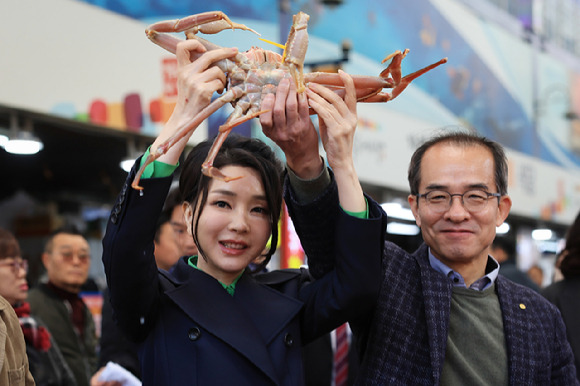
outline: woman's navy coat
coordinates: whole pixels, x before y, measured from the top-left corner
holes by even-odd
[[[335,270],[314,281],[307,270],[276,271],[255,276],[244,273],[236,285],[235,296],[229,295],[215,278],[187,265],[185,258],[180,259],[172,274],[157,270],[153,256],[155,225],[171,183],[171,178],[142,179],[143,195],[129,187],[136,169],[132,169],[111,213],[103,243],[103,260],[113,307],[119,327],[132,339],[140,343],[140,359],[144,385],[298,385],[304,384],[300,346],[327,332],[375,304],[379,288],[381,251],[386,219],[380,208],[372,207],[367,221],[341,213],[337,223],[338,241],[335,247],[339,262]]]

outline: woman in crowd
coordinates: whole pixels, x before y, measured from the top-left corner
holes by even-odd
[[[267,265],[276,248],[282,201],[282,166],[270,148],[260,140],[229,135],[213,163],[222,174],[241,178],[228,182],[202,175],[201,168],[211,146],[211,141],[204,141],[193,149],[181,166],[180,185],[188,231],[197,243],[198,255],[181,258],[171,273],[157,270],[153,253],[155,224],[172,181],[172,174],[190,136],[186,136],[146,169],[141,181],[142,191],[131,189],[130,184],[145,156],[137,161],[112,211],[103,243],[103,259],[113,308],[120,327],[130,338],[138,342],[143,383],[153,385],[304,385],[301,354],[301,345],[331,330],[374,304],[379,285],[381,245],[385,224],[384,214],[377,205],[368,207],[354,171],[351,149],[345,144],[348,155],[335,162],[329,157],[330,166],[336,166],[337,180],[348,182],[338,186],[341,205],[335,249],[338,263],[335,269],[314,280],[306,269],[253,274],[247,267],[263,254],[270,236],[272,241],[257,271]],[[236,50],[225,48],[206,52],[196,40],[189,40],[178,44],[178,99],[174,112],[151,147],[152,152],[210,102],[213,93],[221,91],[225,84],[224,72],[212,64],[236,54]],[[342,75],[348,92],[345,100],[330,97],[326,89],[312,106],[315,110],[327,112],[330,141],[342,118],[356,123],[356,97],[350,76]],[[308,102],[293,89],[288,97],[298,100],[308,118]]]
[[[19,319],[26,343],[26,352],[28,356],[30,371],[37,385],[76,385],[75,381],[70,370],[66,364],[59,349],[53,340],[45,325],[38,319],[30,315],[30,306],[27,302],[28,288],[26,277],[28,266],[27,261],[22,259],[19,243],[11,232],[0,228],[0,293],[13,307]]]

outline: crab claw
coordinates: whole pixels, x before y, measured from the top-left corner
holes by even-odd
[[[131,185],[133,189],[138,190],[143,190],[143,187],[139,185],[140,180],[146,167],[166,152],[167,146],[161,145],[156,149],[149,154],[137,172],[135,176]]]
[[[202,173],[207,176],[211,178],[213,178],[226,182],[237,180],[243,177],[244,176],[237,176],[233,177],[227,176],[224,174],[217,168],[208,163],[204,163],[202,166]]]

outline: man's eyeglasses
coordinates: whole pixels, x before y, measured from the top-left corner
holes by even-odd
[[[23,269],[27,274],[28,270],[28,261],[23,259],[13,259],[13,260],[9,262],[5,262],[5,261],[0,262],[0,267],[4,266],[9,267],[11,267],[12,270],[15,275],[19,274],[21,269]]]
[[[462,194],[452,194],[446,191],[438,190],[429,191],[423,194],[415,195],[419,198],[423,197],[429,209],[435,212],[440,213],[446,212],[451,208],[453,196],[459,196],[465,209],[470,212],[477,212],[483,210],[487,205],[490,197],[497,197],[499,202],[500,193],[492,193],[482,190],[475,190],[469,190]]]
[[[68,263],[73,262],[73,259],[75,255],[77,256],[81,264],[82,263],[87,263],[90,259],[90,255],[89,253],[81,252],[75,253],[72,251],[65,250],[67,251],[57,251],[56,254],[60,255],[64,261]]]

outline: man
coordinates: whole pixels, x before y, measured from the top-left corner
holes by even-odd
[[[507,240],[502,238],[496,237],[491,248],[491,254],[500,265],[500,274],[517,283],[530,288],[538,292],[540,291],[540,287],[529,277],[527,273],[522,271],[517,267],[514,256],[515,256],[515,246]]]
[[[156,261],[158,268],[169,271],[176,264],[180,257],[184,255],[180,241],[180,237],[184,238],[176,232],[170,216],[174,209],[170,211],[163,211],[158,221],[154,242],[155,248],[154,252]]]
[[[197,247],[191,235],[188,233],[184,216],[183,201],[180,196],[178,188],[174,188],[168,195],[163,209],[170,209],[170,223],[176,236],[179,247],[181,251],[181,256],[192,256],[198,253]]]
[[[163,210],[158,220],[154,241],[155,248],[154,253],[158,268],[170,271],[182,256],[191,256],[197,254],[197,249],[192,237],[188,234],[183,215],[182,202],[179,198],[179,189],[173,189],[167,196]],[[100,340],[99,371],[92,377],[92,386],[109,385],[99,380],[101,374],[108,362],[115,362],[130,372],[138,378],[142,378],[139,364],[137,344],[127,339],[116,324],[109,298],[108,289],[104,295],[104,300],[102,314],[102,331]]]
[[[412,157],[408,175],[411,193],[408,200],[425,242],[413,255],[387,241],[384,246],[383,265],[383,283],[374,312],[349,321],[360,340],[362,362],[357,383],[364,385],[407,384],[438,385],[554,384],[567,385],[578,384],[571,349],[566,339],[564,325],[557,309],[532,290],[516,285],[498,274],[499,265],[489,254],[496,228],[505,220],[511,207],[511,200],[507,193],[507,163],[502,147],[484,138],[462,133],[453,133],[432,139],[418,148]],[[316,132],[306,117],[305,108],[289,87],[278,87],[276,98],[268,96],[260,107],[271,112],[260,117],[264,132],[286,152],[289,182],[285,199],[307,255],[318,258],[309,262],[312,271],[325,270],[332,266],[333,223],[336,217],[331,208],[337,202],[336,183],[328,174],[318,154]],[[346,132],[354,131],[356,112],[346,106],[328,112]],[[334,156],[332,147],[326,144],[328,158]],[[320,127],[321,139],[325,141],[324,131],[328,128]],[[321,258],[314,252],[331,251]],[[345,135],[344,139],[352,144],[353,138]]]
[[[88,385],[90,378],[96,369],[97,356],[96,351],[97,340],[95,326],[91,313],[79,295],[82,285],[87,281],[91,258],[89,245],[86,239],[74,228],[62,228],[53,233],[47,242],[41,258],[47,272],[48,282],[40,285],[29,292],[29,300],[32,314],[38,317],[46,323],[74,375],[79,386]]]

